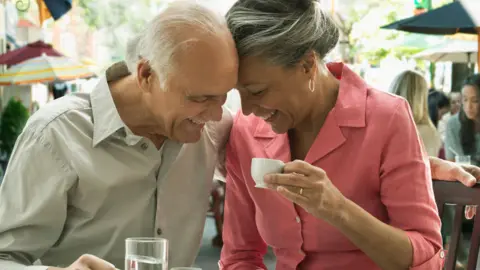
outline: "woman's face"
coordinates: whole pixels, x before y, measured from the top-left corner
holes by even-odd
[[[237,89],[239,90],[241,97],[243,114],[248,115],[252,113],[258,117],[260,117],[270,124],[274,132],[280,134],[286,132],[300,123],[307,117],[311,102],[313,93],[309,90],[309,83],[311,76],[312,69],[306,68],[302,63],[288,68],[282,66],[272,65],[261,58],[252,56],[240,59],[239,74]]]
[[[477,89],[473,86],[469,85],[465,85],[462,90],[462,106],[465,113],[468,119],[475,120],[479,118],[478,114],[479,110],[479,98],[480,98],[477,93]]]

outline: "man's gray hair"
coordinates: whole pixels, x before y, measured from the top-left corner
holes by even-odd
[[[259,56],[274,64],[289,66],[295,65],[307,53],[313,50],[323,59],[337,44],[339,37],[339,31],[333,20],[321,7],[319,2],[315,0],[239,0],[227,13],[227,22],[236,44],[238,52],[240,57],[249,56]]]
[[[179,49],[199,39],[201,34],[216,35],[223,32],[228,32],[225,19],[221,14],[194,0],[181,0],[172,2],[161,12],[150,21],[142,32],[127,42],[126,62],[130,72],[136,73],[138,61],[141,59],[148,61],[152,68],[158,75],[162,84],[163,85],[169,74],[176,65],[172,60],[172,56]]]

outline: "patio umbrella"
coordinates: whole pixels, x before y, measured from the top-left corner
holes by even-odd
[[[419,15],[401,20],[385,26],[380,27],[386,29],[393,29],[417,33],[440,35],[450,35],[458,33],[477,34],[478,43],[476,47],[480,46],[480,1],[457,1]]]
[[[58,81],[65,81],[83,78],[87,78],[95,76],[95,73],[93,72],[84,65],[66,57],[55,57],[43,55],[42,56],[34,58],[13,66],[4,73],[0,75],[0,85],[20,85],[51,82]]]
[[[54,21],[59,19],[71,9],[72,5],[72,1],[70,0],[36,0],[39,10],[40,24],[42,24],[45,20],[51,18],[49,17],[54,17]]]
[[[32,58],[40,56],[44,54],[52,56],[64,56],[60,52],[56,51],[51,45],[47,44],[42,41],[36,41],[18,49],[13,50],[4,54],[0,55],[0,64],[11,66],[22,62]]]
[[[418,58],[430,61],[431,62],[442,62],[465,63],[473,63],[477,61],[477,54],[478,50],[477,46],[477,42],[460,40],[449,40],[441,44],[430,49],[427,49],[413,56],[414,58]]]

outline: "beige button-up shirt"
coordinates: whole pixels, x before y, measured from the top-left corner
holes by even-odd
[[[109,90],[108,82],[128,74],[124,65],[118,64],[110,68],[91,93],[77,93],[52,102],[44,106],[30,118],[23,132],[19,137],[0,189],[0,270],[46,269],[46,266],[27,266],[39,258],[43,265],[66,267],[84,253],[94,254],[112,263],[118,268],[123,269],[125,251],[124,242],[127,237],[160,237],[168,239],[170,246],[169,267],[190,266],[194,261],[198,251],[204,226],[210,191],[219,155],[231,127],[233,117],[224,109],[223,121],[207,124],[201,138],[197,143],[183,144],[167,140],[159,151],[150,140],[132,134],[119,117]]]

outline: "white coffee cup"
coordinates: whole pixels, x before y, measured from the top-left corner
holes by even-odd
[[[255,187],[260,188],[266,188],[264,181],[264,175],[272,173],[282,173],[285,163],[279,160],[274,159],[262,158],[253,158],[251,164],[251,173],[252,177],[256,184]]]

